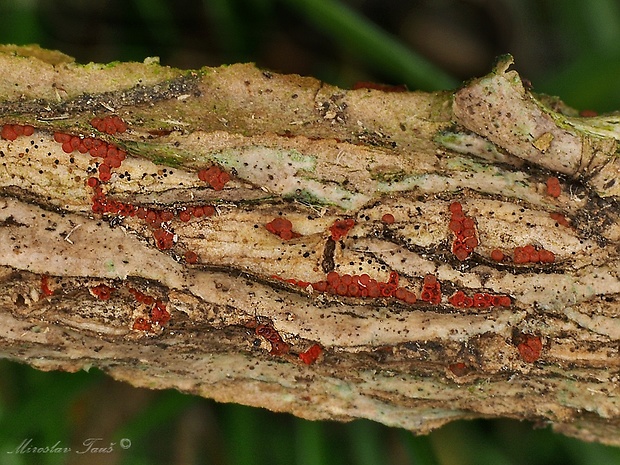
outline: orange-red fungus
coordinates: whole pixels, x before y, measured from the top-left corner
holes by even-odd
[[[561,187],[559,181],[557,177],[549,177],[546,182],[546,191],[549,196],[556,198],[560,196],[561,192]]]
[[[153,235],[156,242],[156,246],[161,250],[166,250],[172,248],[174,244],[174,233],[162,228],[158,228],[153,231]]]
[[[190,211],[186,210],[181,210],[178,214],[180,220],[184,222],[186,222],[190,221],[191,217],[192,216]]]
[[[331,238],[336,242],[340,240],[348,234],[355,224],[355,221],[352,219],[345,219],[343,220],[336,220],[329,229],[331,233]]]
[[[555,212],[552,212],[548,215],[559,224],[565,227],[570,227],[570,224],[566,217],[563,214]]]
[[[97,178],[93,177],[89,177],[87,181],[87,185],[92,188],[94,188],[98,186],[99,185],[99,181]]]
[[[34,127],[29,125],[9,124],[4,124],[0,131],[0,135],[3,139],[12,141],[23,135],[28,137],[34,133]]]
[[[170,313],[167,311],[166,306],[162,301],[156,300],[154,305],[151,310],[151,318],[152,322],[157,324],[160,326],[164,326],[170,319]]]
[[[142,317],[138,317],[134,322],[132,328],[134,330],[144,331],[148,332],[152,331],[152,325],[150,321],[149,320]]]
[[[93,157],[103,159],[99,167],[99,181],[104,182],[111,180],[111,169],[119,168],[126,157],[126,152],[119,148],[102,140],[89,137],[84,138],[63,133],[57,132],[54,135],[54,140],[62,145],[62,150],[68,154],[78,150],[81,153],[89,153]]]
[[[218,165],[213,165],[207,169],[202,169],[198,171],[198,175],[199,179],[203,181],[208,183],[214,190],[218,191],[223,189],[226,183],[230,180],[230,176],[227,172],[223,171]]]
[[[302,236],[298,233],[292,231],[292,223],[287,218],[278,217],[273,220],[265,225],[265,228],[274,235],[278,236],[284,240],[288,240]]]
[[[191,251],[186,251],[184,255],[184,256],[186,263],[193,264],[197,263],[198,261],[198,256],[195,252]]]
[[[96,117],[91,120],[91,125],[97,129],[98,131],[113,135],[117,133],[122,133],[127,130],[127,126],[125,122],[119,117],[115,115],[111,115],[101,118]]]
[[[543,248],[539,249],[536,248],[532,245],[527,245],[524,247],[515,247],[513,254],[513,261],[515,264],[538,263],[552,263],[555,261],[555,257],[554,253]]]
[[[110,199],[107,198],[100,187],[96,178],[92,178],[97,182],[87,181],[88,184],[96,184],[94,188],[94,194],[92,197],[92,212],[99,214],[113,214],[126,217],[135,215],[140,210],[132,205]]]
[[[423,287],[420,298],[423,301],[431,303],[437,306],[441,301],[441,290],[439,282],[434,275],[429,274],[424,277]]]
[[[414,293],[403,287],[399,287],[399,278],[398,273],[392,271],[387,282],[379,282],[371,278],[368,274],[356,275],[351,275],[347,274],[341,275],[334,271],[327,273],[325,280],[314,282],[309,282],[293,279],[284,279],[274,275],[273,278],[301,287],[305,289],[311,286],[313,291],[346,297],[372,298],[387,297],[393,297],[409,304],[415,303],[417,299]]]
[[[540,337],[532,335],[521,335],[519,345],[518,343],[517,348],[522,359],[524,361],[528,363],[533,363],[540,358],[541,353],[543,347],[542,342]]]
[[[316,361],[322,352],[323,350],[319,344],[314,344],[304,352],[300,353],[299,357],[305,364],[310,365]]]
[[[152,305],[155,303],[155,299],[153,297],[149,296],[134,288],[129,287],[129,292],[133,295],[137,302],[142,303],[143,303],[148,306]]]
[[[460,290],[448,298],[448,302],[455,307],[464,308],[479,308],[502,307],[509,307],[512,303],[511,298],[506,295],[498,295],[486,293],[475,293],[472,298],[468,296],[462,291]]]
[[[49,288],[49,276],[45,274],[41,276],[41,282],[40,286],[42,293],[46,296],[50,296],[53,294],[53,290]]]
[[[467,375],[470,371],[470,369],[465,363],[461,362],[457,362],[457,363],[450,364],[448,367],[449,369],[455,376],[460,377]]]
[[[593,117],[598,116],[598,112],[594,110],[588,109],[584,109],[579,112],[579,116],[584,117]]]
[[[395,222],[395,218],[392,214],[388,213],[387,213],[382,216],[381,221],[385,224],[390,225],[394,223]]]
[[[271,345],[270,354],[275,355],[283,355],[289,352],[289,348],[288,344],[283,341],[280,336],[278,332],[272,326],[263,324],[256,325],[255,334],[266,339]]]
[[[170,319],[170,313],[167,311],[166,304],[162,301],[146,294],[134,288],[129,287],[129,292],[133,295],[137,302],[141,303],[151,308],[150,311],[150,320],[140,319],[149,323],[149,329],[144,330],[150,330],[150,324],[153,323],[163,327]]]
[[[111,296],[113,290],[114,289],[104,284],[101,284],[92,288],[91,287],[91,292],[100,299],[103,300],[108,300]]]
[[[498,249],[494,249],[491,253],[491,259],[495,261],[500,262],[505,258],[505,254],[500,250]]]
[[[476,228],[475,221],[463,214],[462,205],[458,202],[453,202],[449,207],[451,214],[451,218],[448,226],[455,236],[452,247],[453,254],[461,261],[467,259],[472,252],[479,244],[476,234]]]

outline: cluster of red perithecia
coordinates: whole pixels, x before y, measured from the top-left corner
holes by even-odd
[[[282,340],[280,334],[270,325],[260,324],[256,326],[255,331],[256,335],[260,336],[266,339],[271,345],[270,354],[275,355],[283,355],[289,352],[290,349],[288,344]]]
[[[449,303],[455,307],[464,308],[478,308],[503,307],[508,307],[512,304],[510,296],[505,295],[497,295],[486,293],[476,293],[471,297],[466,295],[463,291],[459,290],[448,299]]]
[[[206,182],[216,191],[222,190],[228,181],[230,181],[230,176],[227,172],[222,170],[217,165],[213,165],[206,169],[202,169],[198,171],[198,176],[201,181]]]
[[[207,217],[215,214],[215,209],[212,205],[200,206],[191,206],[173,210],[159,210],[151,208],[141,207],[107,198],[100,184],[110,180],[112,176],[112,169],[118,169],[127,156],[126,152],[115,145],[93,137],[83,137],[57,132],[54,136],[55,141],[62,144],[63,152],[70,153],[77,151],[84,153],[90,153],[91,157],[104,159],[98,166],[98,177],[89,177],[86,184],[94,190],[92,209],[94,213],[117,215],[127,217],[136,217],[146,221],[152,228],[156,246],[161,250],[166,250],[172,248],[175,242],[175,236],[167,224],[176,216],[183,222],[189,221],[193,218]],[[115,115],[99,118],[92,118],[91,123],[97,130],[112,135],[125,132],[127,128],[126,123],[119,117]],[[230,175],[214,165],[207,169],[199,170],[198,177],[202,180],[207,182],[216,190],[221,190],[230,179]],[[188,255],[188,262],[197,263],[197,256],[193,252]]]
[[[92,126],[96,128],[98,131],[113,135],[117,133],[124,133],[127,129],[127,125],[119,116],[115,115],[109,115],[102,118],[97,117],[93,118],[90,122]]]
[[[254,329],[256,335],[266,340],[271,346],[270,355],[284,356],[290,353],[290,346],[282,338],[276,329],[269,323],[259,323],[254,320],[246,323],[246,327]],[[318,344],[315,343],[305,351],[298,354],[299,359],[305,364],[310,365],[314,363],[319,357],[323,351],[322,347]]]
[[[300,237],[302,236],[298,233],[293,231],[291,221],[285,218],[281,217],[277,217],[270,222],[264,225],[268,231],[284,240],[289,240]]]
[[[387,282],[379,282],[371,277],[367,274],[356,275],[342,274],[333,271],[327,274],[326,279],[312,283],[294,279],[282,279],[276,276],[273,278],[280,279],[291,284],[304,288],[311,286],[312,290],[318,292],[345,297],[362,298],[387,298],[392,297],[410,304],[416,303],[416,297],[414,293],[403,287],[399,287],[399,277],[397,272],[391,272]]]
[[[105,182],[111,180],[111,170],[120,167],[126,156],[126,152],[113,145],[99,139],[88,137],[83,137],[73,136],[69,134],[58,132],[54,134],[54,141],[62,144],[62,150],[66,153],[71,153],[75,151],[82,153],[88,153],[95,158],[102,158],[103,160],[98,168],[100,181]]]
[[[142,303],[148,307],[150,307],[150,322],[162,326],[168,322],[170,318],[170,314],[167,310],[165,303],[159,299],[156,299],[134,288],[129,287],[129,291],[139,303]]]
[[[431,274],[427,274],[424,278],[423,284],[423,288],[421,294],[421,300],[428,302],[435,305],[441,304],[441,298],[442,300],[440,283],[435,276]]]
[[[4,124],[0,132],[0,136],[4,139],[12,141],[16,139],[20,136],[29,136],[34,134],[34,127],[30,125],[10,124]]]
[[[336,242],[340,240],[346,236],[353,227],[355,225],[355,221],[350,218],[346,218],[348,219],[337,220],[331,225],[329,229],[331,234],[331,238]]]
[[[455,237],[452,247],[452,253],[461,261],[466,260],[478,244],[478,240],[476,236],[476,228],[475,221],[464,214],[462,209],[462,205],[458,202],[454,202],[448,207],[452,215],[449,225],[449,229],[454,233]]]

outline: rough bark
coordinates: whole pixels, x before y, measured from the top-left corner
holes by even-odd
[[[424,433],[457,418],[504,417],[534,420],[583,439],[620,445],[618,244],[620,237],[616,116],[582,117],[559,101],[530,93],[504,56],[490,75],[470,82],[453,93],[388,92],[377,89],[343,90],[306,77],[276,75],[245,64],[183,72],[151,62],[78,65],[62,54],[33,48],[4,47],[0,56],[0,124],[33,125],[35,134],[0,140],[0,345],[3,356],[46,370],[77,370],[94,367],[137,386],[175,389],[216,399],[285,411],[307,418],[346,420],[362,417]],[[101,140],[128,152],[121,167],[113,167],[110,181],[97,182],[104,158],[62,149],[54,132]],[[90,119],[113,114],[123,118],[129,130],[112,135],[94,129]],[[213,165],[232,177],[220,191],[196,174]],[[374,296],[364,275],[376,280],[381,296]],[[290,220],[293,229],[270,223],[279,216]]]

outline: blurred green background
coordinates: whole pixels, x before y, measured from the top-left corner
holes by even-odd
[[[406,85],[411,89],[433,90],[451,88],[467,79],[488,73],[496,56],[510,51],[515,57],[517,70],[532,82],[536,91],[558,95],[578,109],[620,110],[620,2],[613,0],[544,0],[411,0],[118,0],[96,1],[68,0],[0,0],[0,43],[35,44],[64,51],[82,61],[142,60],[147,56],[160,56],[162,64],[185,68],[249,61],[274,71],[314,76],[345,88],[360,80]],[[620,464],[620,449],[585,443],[557,435],[536,425],[508,420],[457,422],[424,437],[415,437],[405,431],[362,420],[346,424],[304,421],[287,415],[239,406],[220,404],[171,391],[158,392],[132,388],[95,371],[74,374],[41,372],[7,361],[0,361],[0,464],[114,464],[125,465],[160,464],[273,464],[361,464],[477,465]],[[75,451],[87,449],[80,444],[87,438],[102,438],[92,446],[105,448],[114,442],[113,452],[96,454],[12,454],[25,440],[32,439],[30,445],[70,447]]]

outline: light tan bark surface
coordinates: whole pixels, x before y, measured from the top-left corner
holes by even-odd
[[[0,350],[3,356],[46,370],[97,367],[136,386],[177,389],[215,399],[287,411],[306,418],[346,420],[362,417],[424,433],[457,418],[506,417],[550,423],[558,431],[587,440],[620,445],[619,211],[616,155],[619,119],[614,116],[583,118],[557,100],[531,95],[504,57],[490,75],[468,83],[454,93],[390,93],[371,89],[343,90],[312,79],[264,72],[248,64],[181,72],[152,62],[78,65],[60,53],[4,46],[0,55],[0,124],[33,125],[35,134],[0,141]],[[104,140],[127,151],[127,157],[98,188],[88,187],[103,160],[81,152],[66,153],[54,139],[54,132]],[[395,284],[381,297],[361,297],[318,290],[330,271]],[[466,257],[457,257],[451,223],[458,201],[477,242]],[[128,131],[111,136],[93,129],[90,119],[115,114],[128,124]],[[213,164],[231,175],[223,190],[215,190],[196,175]],[[265,226],[279,216],[291,220],[294,237],[285,241]],[[468,307],[454,303],[456,293],[496,296],[494,303]],[[126,206],[125,212],[93,213],[93,196],[97,188],[105,202]],[[519,263],[519,248],[552,252],[554,260]],[[170,212],[172,219],[154,226],[130,211]],[[164,305],[171,319],[157,323],[153,302],[135,299],[138,291]],[[182,219],[182,214],[207,205],[215,207],[215,215]],[[323,351],[309,366],[298,356],[316,343]],[[424,292],[432,275],[442,288],[435,302]],[[344,219],[354,224],[340,239],[330,229]],[[164,248],[155,243],[156,230],[166,231],[172,241]],[[103,283],[112,291],[109,300],[95,295]],[[559,197],[546,186],[551,177],[559,180]],[[506,254],[501,262],[490,257],[495,248]],[[138,318],[151,329],[134,329]]]

